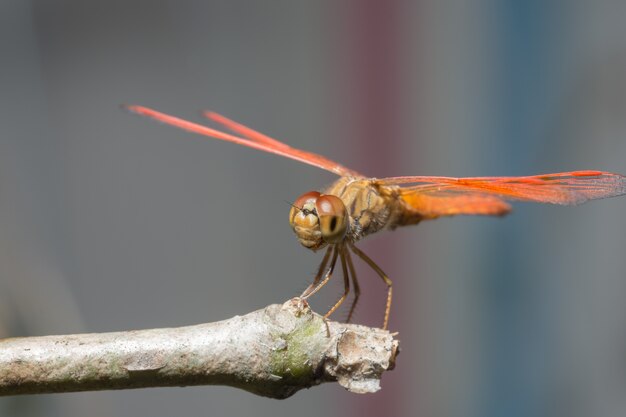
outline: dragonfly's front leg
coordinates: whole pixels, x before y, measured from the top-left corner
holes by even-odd
[[[315,286],[309,291],[309,289],[305,290],[301,298],[305,300],[316,293],[329,281],[332,276],[337,259],[339,252],[337,248],[334,246],[331,248],[329,248],[329,252],[332,248],[332,257],[331,261],[330,266],[323,279],[317,284],[311,284]],[[327,256],[324,257],[323,264],[327,261]],[[322,266],[326,265],[321,265],[319,270],[323,270]]]
[[[331,254],[333,248],[331,245],[327,250],[321,263],[318,270],[313,282],[307,287],[301,295],[300,298],[306,299],[311,294],[309,294],[319,283],[323,276]]]

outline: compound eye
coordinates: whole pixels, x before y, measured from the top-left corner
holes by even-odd
[[[312,213],[315,207],[315,203],[320,195],[320,193],[316,191],[312,191],[304,194],[299,197],[294,203],[291,208],[289,217],[292,227],[294,227],[296,222],[296,216],[300,215],[301,219],[307,218],[307,213]],[[313,213],[309,215],[314,216]]]
[[[301,209],[305,209],[307,204],[311,206],[311,210],[314,206],[316,201],[320,196],[320,193],[316,191],[310,191],[300,196],[293,204],[296,208]]]
[[[323,239],[328,243],[338,243],[342,241],[346,233],[347,229],[348,217],[345,206],[342,201],[338,197],[331,195],[322,195],[316,199],[315,205],[320,225],[320,229]]]

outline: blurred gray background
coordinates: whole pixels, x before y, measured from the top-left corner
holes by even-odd
[[[617,1],[356,1],[86,1],[0,0],[0,337],[107,331],[185,325],[223,319],[285,300],[306,288],[322,256],[300,248],[287,224],[288,203],[305,191],[322,188],[335,179],[328,172],[230,144],[207,140],[131,115],[119,109],[122,103],[143,104],[200,122],[199,110],[211,109],[300,148],[318,152],[371,176],[414,175],[524,175],[579,169],[599,169],[626,173],[626,3]],[[0,398],[0,416],[98,416],[245,415],[352,416],[409,415],[432,416],[623,416],[626,411],[626,219],[626,198],[595,202],[576,208],[517,204],[514,214],[503,219],[469,218],[444,219],[376,236],[360,246],[392,276],[397,292],[391,315],[391,329],[401,332],[402,350],[397,369],[384,375],[382,392],[367,396],[349,394],[335,384],[314,388],[281,402],[222,387],[201,387]],[[369,269],[358,267],[365,293],[356,321],[379,326],[384,308],[384,287]],[[322,312],[341,292],[337,284],[312,302]]]

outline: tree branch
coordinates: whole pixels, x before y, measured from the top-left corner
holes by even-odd
[[[7,395],[191,385],[226,385],[240,388],[259,395],[280,399],[289,397],[299,390],[326,382],[336,381],[350,391],[358,393],[376,392],[380,387],[380,379],[384,371],[393,368],[398,350],[398,343],[388,331],[356,325],[326,321],[310,309],[305,301],[295,298],[282,305],[271,305],[261,310],[219,322],[177,328],[89,334],[0,339],[0,396]]]

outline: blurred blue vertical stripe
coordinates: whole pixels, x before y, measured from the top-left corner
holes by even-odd
[[[541,365],[544,355],[550,356],[549,346],[550,324],[538,318],[550,316],[540,312],[547,307],[533,298],[534,281],[542,278],[527,275],[525,265],[528,261],[526,254],[535,242],[528,242],[528,233],[523,233],[524,223],[509,218],[488,241],[493,243],[489,262],[490,268],[485,276],[486,317],[484,341],[486,357],[484,361],[486,367],[484,393],[488,394],[478,415],[495,417],[538,416],[542,410],[541,397]],[[497,137],[507,139],[496,141],[498,147],[492,171],[504,175],[524,175],[539,170],[542,151],[542,131],[545,127],[549,104],[554,98],[558,81],[551,70],[558,53],[553,21],[558,10],[552,4],[537,0],[527,1],[508,0],[494,3],[497,9],[497,27],[492,31],[497,35],[501,67],[497,70],[499,77],[496,88],[498,111],[494,116]],[[535,348],[538,344],[544,344],[540,350]]]

